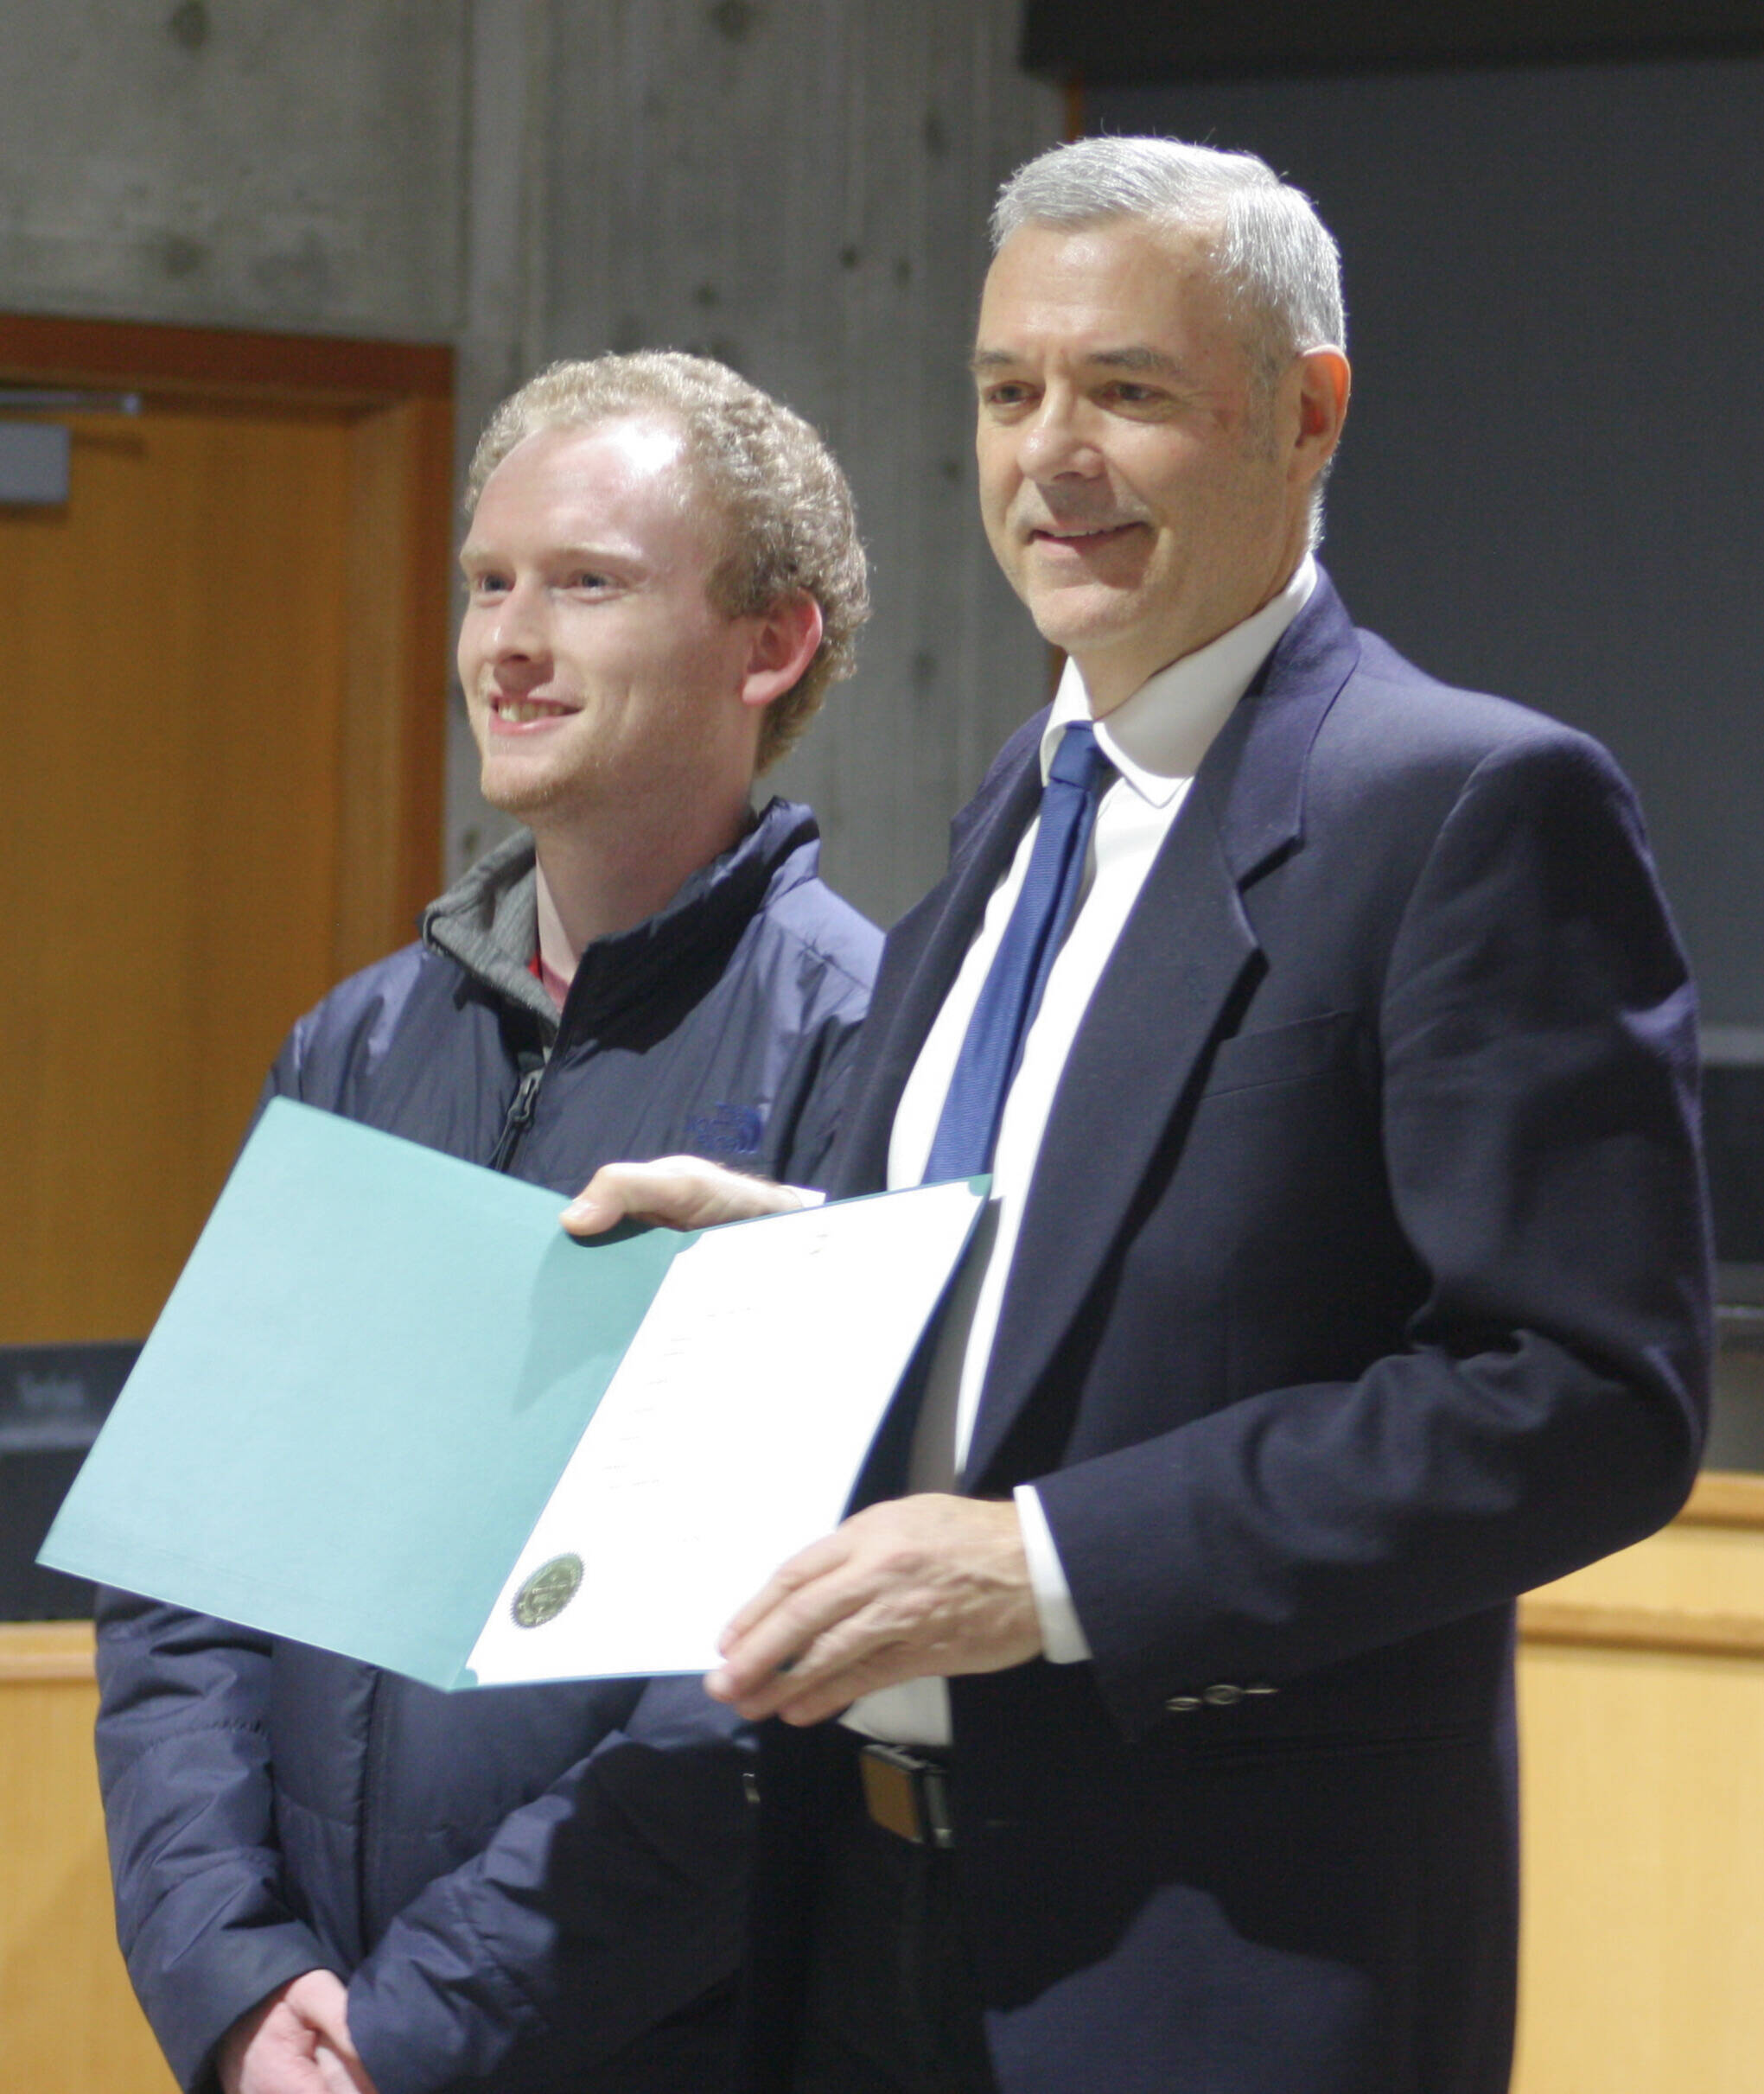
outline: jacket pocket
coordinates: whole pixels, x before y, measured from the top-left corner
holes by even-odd
[[[1251,1087],[1302,1080],[1346,1061],[1350,1054],[1358,1012],[1340,1009],[1279,1026],[1250,1030],[1222,1041],[1215,1049],[1203,1090],[1207,1097]]]

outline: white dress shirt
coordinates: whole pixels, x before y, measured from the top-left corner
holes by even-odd
[[[1283,591],[1251,618],[1159,672],[1095,726],[1098,744],[1118,772],[1100,798],[1079,902],[1029,1030],[1004,1105],[994,1156],[990,1195],[940,1325],[913,1442],[908,1489],[948,1492],[959,1479],[970,1444],[1028,1187],[1056,1092],[1087,1005],[1207,749],[1315,587],[1317,570],[1307,555]],[[906,1084],[893,1126],[888,1176],[889,1189],[920,1183],[956,1060],[1028,869],[1039,819],[1027,829]],[[1021,1485],[1015,1494],[1047,1658],[1060,1664],[1090,1655],[1036,1492]],[[844,1719],[855,1728],[899,1742],[944,1746],[950,1741],[948,1690],[942,1677],[921,1677],[862,1697]],[[1067,662],[1040,747],[1043,780],[1067,725],[1091,717],[1088,696],[1074,664]]]

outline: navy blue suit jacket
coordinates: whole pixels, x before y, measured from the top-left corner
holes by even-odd
[[[1094,1658],[953,1681],[958,1855],[999,2081],[1019,2094],[1499,2094],[1510,2068],[1517,1869],[1511,1671],[1513,1596],[1643,1535],[1672,1516],[1693,1480],[1706,1400],[1709,1257],[1696,1136],[1693,998],[1627,785],[1587,738],[1504,701],[1442,688],[1351,623],[1326,578],[1210,751],[1106,970],[1068,1060],[1030,1190],[963,1488],[989,1497],[1036,1482]],[[955,827],[949,875],[890,935],[836,1159],[837,1194],[879,1187],[900,1091],[1038,797],[1037,720],[1015,737]],[[790,1820],[819,1741],[771,1727],[757,2047],[785,2056],[812,1836]]]

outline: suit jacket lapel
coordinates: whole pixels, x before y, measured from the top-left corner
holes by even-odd
[[[1302,840],[1304,764],[1316,731],[1359,654],[1353,631],[1326,576],[1213,745],[1151,870],[1081,1025],[1056,1097],[1028,1195],[966,1470],[966,1487],[978,1489],[1094,1283],[1207,1047],[1232,1018],[1243,990],[1252,983],[1258,949],[1241,900],[1243,888]]]

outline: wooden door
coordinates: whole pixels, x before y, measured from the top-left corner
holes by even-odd
[[[0,1344],[138,1337],[151,1323],[230,1163],[270,1059],[290,1022],[343,974],[402,942],[439,879],[451,511],[451,358],[443,349],[0,317],[0,382],[138,390],[143,412],[73,417],[72,490],[65,508],[0,510]],[[0,1625],[0,2084],[41,2094],[171,2094],[172,2080],[131,1994],[115,1942],[90,1730],[95,1702],[89,1624]]]
[[[400,394],[392,347],[0,321],[0,373],[139,385],[143,411],[73,417],[72,490],[65,507],[0,509],[0,704],[9,730],[0,789],[0,1193],[7,1222],[0,1267],[0,1343],[142,1336],[153,1321],[224,1177],[275,1047],[291,1021],[341,974],[402,942],[439,877],[449,475],[446,353],[411,349]]]

